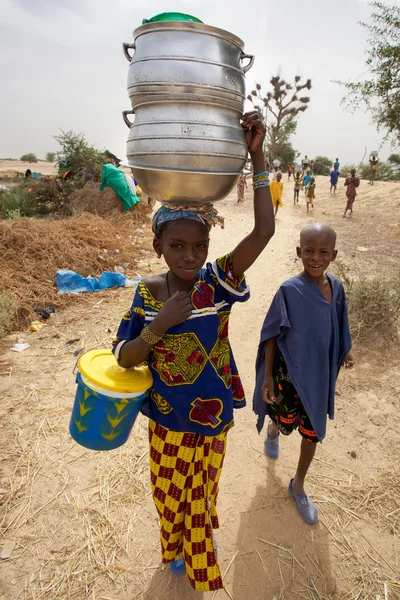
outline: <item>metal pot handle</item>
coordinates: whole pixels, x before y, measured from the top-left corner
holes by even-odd
[[[133,57],[133,53],[132,56],[129,54],[128,50],[131,49],[135,50],[136,48],[135,43],[124,43],[122,44],[123,50],[123,52],[128,62],[132,62],[131,61]]]
[[[241,54],[240,60],[247,58],[249,59],[249,63],[245,66],[242,66],[243,72],[245,73],[253,66],[255,58],[254,55],[250,55],[243,52]]]
[[[126,110],[122,112],[123,119],[128,128],[131,128],[133,124],[132,121],[131,123],[127,117],[127,115],[132,114],[134,114],[134,110],[132,109],[130,110]]]

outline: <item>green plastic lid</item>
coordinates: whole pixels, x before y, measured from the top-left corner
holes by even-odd
[[[188,22],[204,23],[197,18],[193,16],[182,13],[176,12],[164,12],[166,13],[161,13],[149,19],[143,19],[142,24],[150,23],[154,22],[177,21],[184,21]]]

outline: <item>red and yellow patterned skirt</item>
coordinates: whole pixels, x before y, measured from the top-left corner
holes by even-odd
[[[219,527],[216,505],[218,493],[218,484],[226,450],[227,432],[214,437],[175,431],[167,429],[149,420],[150,469],[153,499],[160,519],[160,533],[163,563],[168,563],[183,557],[188,577],[193,588],[201,592],[222,589],[223,585],[213,539],[213,530]]]

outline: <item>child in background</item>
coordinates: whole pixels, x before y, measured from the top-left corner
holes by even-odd
[[[288,181],[289,181],[291,176],[293,172],[293,166],[289,164],[288,167]]]
[[[351,175],[347,177],[344,184],[346,188],[346,193],[347,201],[345,210],[343,215],[344,219],[348,210],[349,210],[351,215],[353,214],[353,205],[357,194],[356,190],[360,184],[360,179],[356,175],[356,169],[351,169]]]
[[[279,207],[283,207],[282,199],[283,189],[282,174],[278,173],[275,180],[271,182],[270,187],[271,196],[273,205],[275,209],[274,215],[276,219]]]
[[[354,363],[351,354],[351,342],[345,293],[341,282],[332,275],[324,273],[337,256],[335,230],[321,223],[314,223],[302,229],[297,255],[303,263],[303,271],[282,284],[273,300],[263,325],[256,365],[256,386],[253,401],[253,410],[258,416],[257,428],[260,434],[266,415],[270,417],[265,447],[267,455],[271,458],[279,458],[279,434],[289,435],[297,426],[302,437],[300,454],[296,474],[289,484],[289,492],[296,502],[299,511],[304,520],[310,524],[318,521],[318,512],[316,506],[306,494],[304,488],[305,479],[316,449],[316,444],[325,438],[327,415],[333,420],[336,380],[341,366],[352,367]]]
[[[299,193],[300,191],[303,187],[303,176],[302,172],[295,171],[294,174],[294,204],[298,203],[299,201]]]
[[[336,166],[336,170],[339,171],[340,165],[339,160],[337,157],[334,164],[334,169]]]
[[[309,169],[308,169],[305,176],[304,177],[303,184],[304,182],[304,191],[306,195],[307,193],[307,187],[309,184],[311,180],[312,176]]]
[[[312,208],[314,208],[315,190],[316,184],[315,186],[315,181],[314,177],[312,177],[307,187],[306,193],[307,195],[307,214],[309,211],[309,206],[310,204]]]
[[[338,180],[340,173],[337,166],[335,165],[334,164],[334,169],[331,171],[330,176],[330,181],[331,185],[330,190],[330,194],[332,194],[332,188],[334,191],[334,195],[336,195],[337,186]]]
[[[228,338],[229,317],[234,303],[245,301],[250,297],[244,274],[261,253],[274,233],[274,222],[268,175],[266,171],[263,150],[265,127],[256,111],[243,115],[242,124],[253,164],[254,212],[254,228],[231,252],[204,266],[208,254],[209,232],[218,217],[212,205],[200,207],[163,205],[153,216],[154,249],[158,257],[164,256],[169,271],[148,277],[139,282],[131,308],[122,319],[114,345],[114,351],[118,364],[125,369],[147,362],[153,377],[153,386],[141,409],[149,419],[149,447],[152,494],[159,518],[162,562],[169,563],[173,574],[186,573],[193,588],[200,592],[222,589],[223,585],[215,546],[213,530],[219,526],[216,505],[219,479],[225,456],[228,430],[234,425],[234,408],[242,408],[246,405],[244,392]]]

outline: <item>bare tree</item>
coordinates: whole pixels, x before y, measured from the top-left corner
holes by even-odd
[[[278,157],[280,150],[283,145],[288,143],[290,136],[295,132],[297,125],[297,116],[308,108],[308,104],[311,99],[307,96],[299,96],[304,89],[311,90],[311,79],[307,79],[303,84],[300,76],[295,76],[293,84],[287,82],[278,75],[271,77],[270,84],[273,88],[265,94],[263,94],[261,85],[257,83],[255,88],[248,97],[263,118],[266,124],[266,148],[272,160]]]

